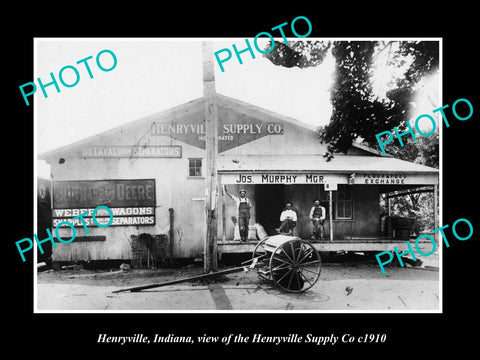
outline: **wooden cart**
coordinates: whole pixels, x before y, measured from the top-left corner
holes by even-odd
[[[112,291],[113,293],[126,292],[124,291],[137,292],[148,289],[187,282],[195,281],[211,277],[237,272],[255,270],[264,279],[272,281],[274,285],[288,292],[302,292],[312,287],[319,278],[321,269],[321,259],[319,254],[315,248],[309,242],[297,237],[286,235],[275,235],[264,239],[258,242],[255,247],[252,256],[248,261],[244,262],[242,266],[206,274],[180,279],[173,280],[162,283],[145,285]]]
[[[316,283],[319,278],[321,270],[321,259],[319,254],[312,244],[307,241],[297,237],[286,235],[275,235],[261,240],[255,247],[252,256],[252,262],[249,268],[255,269],[261,278],[272,281],[278,287],[288,292],[302,292],[309,289]]]

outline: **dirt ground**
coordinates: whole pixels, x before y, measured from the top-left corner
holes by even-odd
[[[37,283],[58,283],[79,284],[97,286],[115,286],[122,287],[137,286],[185,278],[202,274],[202,264],[190,264],[185,266],[169,268],[151,269],[137,269],[121,270],[118,268],[106,270],[87,270],[80,266],[75,269],[37,271]],[[322,278],[326,280],[337,280],[343,278],[359,278],[366,279],[378,275],[371,269],[376,269],[381,276],[381,269],[376,262],[358,261],[349,261],[346,259],[341,259],[334,262],[324,262],[322,265]],[[438,271],[439,265],[439,257],[436,253],[426,258],[422,258],[423,267],[413,267],[407,264],[405,268],[411,268],[420,271]],[[382,277],[389,278],[402,278],[410,272],[392,272],[387,270],[400,267],[401,266],[397,263],[386,266],[386,274]],[[218,270],[224,270],[241,265],[237,263],[234,265],[229,265],[219,264]],[[225,276],[233,276],[229,274]]]
[[[190,265],[180,268],[142,269],[118,270],[120,269],[100,270],[73,269],[55,271],[51,270],[43,271],[37,273],[37,283],[40,284],[54,283],[59,284],[74,284],[94,286],[104,286],[127,287],[138,286],[163,282],[195,276],[201,275],[203,270],[201,265]],[[438,277],[438,268],[434,266],[428,265],[424,268],[420,268],[408,266],[403,271],[388,271],[394,269],[399,270],[399,267],[386,267],[386,275],[383,276],[378,265],[370,264],[352,264],[328,263],[322,265],[322,270],[321,279],[328,281],[349,278],[365,279],[376,278],[381,275],[384,279],[409,279],[414,274],[420,272],[430,273],[428,276]],[[235,277],[235,274],[228,274],[212,280],[185,282],[193,286],[217,282],[221,282],[225,279]],[[218,271],[234,268],[236,266],[219,266]]]
[[[438,310],[440,302],[438,257],[425,262],[423,267],[406,267],[392,266],[386,267],[386,275],[382,274],[378,264],[368,263],[324,263],[319,280],[312,288],[301,294],[287,294],[276,288],[271,282],[260,279],[255,271],[230,273],[217,278],[171,285],[134,293],[129,292],[113,293],[113,291],[137,286],[161,283],[167,281],[185,278],[202,274],[202,266],[194,264],[178,268],[122,270],[117,268],[109,270],[50,270],[37,272],[37,300],[38,310],[230,310],[359,310]],[[224,270],[235,266],[220,266],[218,270]]]

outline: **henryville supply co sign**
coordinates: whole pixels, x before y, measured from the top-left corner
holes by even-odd
[[[55,226],[64,221],[72,223],[77,227],[83,226],[81,218],[73,219],[79,215],[88,212],[83,218],[87,226],[94,226],[92,214],[95,207],[101,205],[108,205],[114,216],[111,226],[150,225],[155,225],[155,179],[141,179],[139,180],[97,180],[75,181],[55,181],[52,185],[53,190],[52,225]],[[109,221],[109,214],[98,211],[95,216],[98,222]]]
[[[223,120],[219,123],[217,136],[219,153],[223,152],[266,136],[281,136],[285,134],[284,124],[280,122],[264,122],[252,117],[242,116],[238,118],[231,118],[226,114],[222,114],[224,109],[219,108],[219,119]],[[205,150],[206,130],[204,122],[203,114],[199,114],[194,117],[182,119],[181,118],[171,122],[153,122],[151,130],[151,136],[165,136]]]

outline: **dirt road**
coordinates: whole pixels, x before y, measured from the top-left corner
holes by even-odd
[[[150,284],[201,274],[201,268],[196,266],[176,269],[113,271],[70,270],[43,272],[38,273],[37,286],[37,308],[39,312],[99,311],[126,312],[159,311],[229,311],[233,310],[248,311],[337,311],[345,312],[354,311],[438,311],[440,306],[439,271],[435,268],[389,268],[385,277],[376,265],[358,265],[324,264],[319,281],[310,289],[303,293],[286,293],[274,287],[270,282],[260,279],[254,271],[229,274],[211,282],[184,283],[137,292],[112,293],[112,291],[134,286]]]

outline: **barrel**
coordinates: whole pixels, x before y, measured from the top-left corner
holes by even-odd
[[[410,235],[411,222],[410,218],[404,217],[396,217],[392,218],[392,224],[393,228],[395,231],[395,238],[398,239],[409,239]]]

